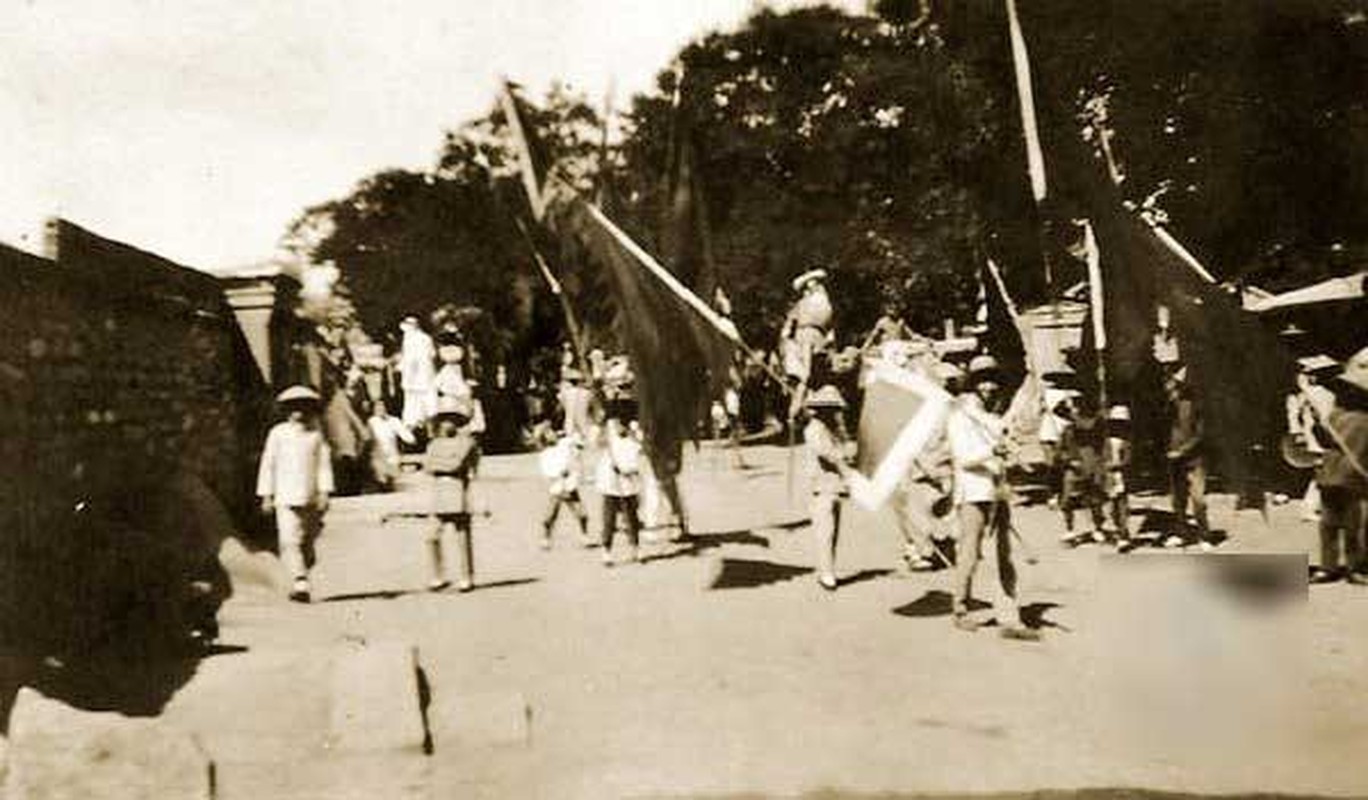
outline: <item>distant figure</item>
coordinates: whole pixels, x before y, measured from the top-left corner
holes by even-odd
[[[432,477],[433,514],[437,523],[430,531],[428,541],[431,571],[430,590],[439,592],[451,585],[445,570],[443,543],[443,535],[450,530],[456,538],[458,561],[458,589],[464,593],[474,587],[474,569],[471,519],[472,507],[470,492],[472,475],[478,456],[478,447],[470,426],[474,412],[468,399],[445,397],[436,410],[435,433],[426,450],[425,469]]]
[[[1085,541],[1105,542],[1104,481],[1103,447],[1105,438],[1103,422],[1098,419],[1095,400],[1085,395],[1075,404],[1064,404],[1061,416],[1068,422],[1060,438],[1059,456],[1063,467],[1063,478],[1060,505],[1063,516],[1067,544],[1078,545]],[[1086,508],[1093,527],[1079,535],[1075,531],[1075,513]]]
[[[1125,405],[1114,405],[1108,412],[1106,438],[1104,445],[1104,460],[1105,474],[1104,487],[1118,550],[1124,552],[1132,547],[1129,522],[1128,482],[1127,477],[1132,458],[1131,433],[1131,416],[1129,407]]]
[[[838,588],[835,564],[843,499],[849,496],[847,477],[852,469],[849,465],[851,454],[842,415],[847,404],[837,388],[828,384],[811,393],[806,399],[805,404],[808,420],[803,430],[804,443],[809,457],[809,470],[812,478],[811,525],[816,553],[818,583],[824,590],[833,591]]]
[[[828,275],[826,270],[818,268],[801,274],[792,281],[793,289],[799,296],[790,310],[780,331],[783,371],[795,389],[789,411],[789,420],[795,419],[802,409],[808,387],[823,376],[814,376],[815,363],[819,355],[825,351],[835,337],[832,330],[833,312],[831,301],[824,283]]]
[[[971,360],[968,374],[974,393],[962,395],[946,423],[954,475],[954,498],[959,516],[960,530],[952,605],[953,621],[956,628],[973,632],[980,624],[969,616],[972,580],[982,553],[982,543],[985,538],[992,540],[995,546],[1000,591],[995,603],[997,623],[1003,638],[1033,640],[1039,638],[1038,633],[1023,624],[1017,599],[1017,570],[1013,559],[1009,491],[1006,481],[1006,426],[998,412],[1001,405],[999,368],[992,356],[980,355]]]
[[[404,319],[400,326],[403,337],[401,348],[400,371],[401,386],[404,396],[402,419],[412,430],[424,425],[433,415],[436,406],[435,367],[436,352],[433,339],[420,328],[416,317],[410,316]]]
[[[315,561],[315,542],[321,532],[330,497],[335,488],[330,451],[318,423],[321,398],[312,388],[295,386],[284,390],[276,399],[287,418],[270,429],[264,446],[258,471],[257,490],[263,512],[275,514],[280,558],[292,581],[289,600],[306,603],[312,598],[308,574]]]
[[[551,549],[553,532],[561,507],[568,508],[578,522],[580,543],[586,547],[593,543],[588,533],[588,516],[581,501],[580,488],[581,463],[583,440],[576,434],[565,434],[540,454],[539,463],[542,474],[550,480],[548,505],[542,520],[541,548],[545,550]]]
[[[385,491],[391,491],[400,474],[401,454],[399,443],[414,444],[416,439],[400,419],[391,415],[383,401],[376,401],[367,424],[372,437],[371,460],[372,474],[377,485]]]
[[[642,445],[627,425],[631,415],[631,400],[618,399],[607,402],[602,453],[596,472],[596,487],[602,498],[602,530],[601,539],[603,564],[608,568],[614,565],[612,547],[619,519],[623,520],[630,548],[631,562],[640,562],[639,544],[640,532],[639,503]]]
[[[593,434],[593,391],[586,386],[585,376],[579,369],[572,366],[562,369],[562,383],[557,397],[564,417],[560,432],[566,435],[576,435],[587,441]]]
[[[1333,381],[1335,403],[1319,429],[1329,446],[1315,479],[1320,489],[1321,509],[1319,528],[1321,551],[1319,566],[1312,570],[1310,581],[1319,584],[1345,579],[1354,584],[1368,585],[1368,555],[1364,541],[1364,503],[1368,498],[1368,355],[1368,347],[1348,358],[1342,373]]]
[[[1206,484],[1204,422],[1201,411],[1188,380],[1186,369],[1180,368],[1166,379],[1165,387],[1169,402],[1170,432],[1166,454],[1174,517],[1173,530],[1164,542],[1164,547],[1173,548],[1188,544],[1187,512],[1190,506],[1196,523],[1198,534],[1197,542],[1204,551],[1212,549],[1205,493]]]

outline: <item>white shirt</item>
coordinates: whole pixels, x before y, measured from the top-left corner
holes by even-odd
[[[401,420],[392,416],[384,416],[372,415],[368,421],[368,425],[377,448],[387,460],[397,460],[400,456],[398,444],[400,440],[410,444],[414,443],[415,439],[411,433],[403,424]]]
[[[956,404],[947,421],[947,432],[954,474],[954,498],[957,504],[995,501],[1000,499],[999,482],[1003,467],[1001,460],[994,451],[1004,434],[1003,422],[1001,418],[984,410],[975,397],[967,397]]]
[[[596,471],[596,490],[603,495],[619,497],[636,496],[640,489],[640,473],[642,446],[639,441],[628,435],[615,435],[609,434]]]
[[[435,363],[435,346],[432,338],[421,330],[406,330],[403,336],[401,362],[401,386],[405,391],[416,392],[423,392],[431,390],[436,372]]]
[[[301,507],[313,505],[334,491],[334,484],[330,450],[320,430],[307,428],[299,422],[286,421],[276,425],[270,430],[262,453],[258,476],[257,493],[259,497],[273,497],[275,505],[283,507]]]
[[[579,490],[580,479],[578,451],[568,438],[562,438],[557,443],[543,451],[540,456],[540,467],[543,475],[551,480],[549,491],[551,495],[567,495]]]

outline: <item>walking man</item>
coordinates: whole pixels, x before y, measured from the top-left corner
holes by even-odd
[[[290,601],[309,603],[311,590],[308,573],[315,561],[315,541],[320,534],[334,484],[330,450],[320,429],[318,420],[321,401],[319,394],[309,387],[293,386],[282,392],[276,399],[286,418],[271,429],[264,444],[258,473],[257,490],[263,512],[275,514],[280,558],[292,581]]]
[[[989,355],[980,355],[971,360],[969,372],[973,393],[962,397],[951,412],[947,427],[954,477],[954,492],[960,524],[960,541],[958,546],[952,610],[955,627],[966,631],[974,631],[980,624],[969,615],[972,582],[985,538],[995,545],[1000,590],[996,602],[996,620],[1003,638],[1037,640],[1039,633],[1023,624],[1017,602],[1017,570],[1013,561],[1009,493],[1005,478],[1006,468],[1005,425],[998,411],[1002,403],[997,362]]]

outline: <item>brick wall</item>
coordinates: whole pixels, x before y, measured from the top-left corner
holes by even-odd
[[[15,596],[15,584],[42,585],[46,593],[80,591],[92,565],[81,555],[105,529],[123,528],[166,539],[180,534],[163,498],[169,486],[188,478],[203,482],[246,529],[251,527],[252,478],[269,408],[269,394],[216,279],[129,246],[104,239],[65,221],[54,222],[55,260],[43,259],[0,247],[0,531],[5,549],[7,611],[30,605],[33,596]]]

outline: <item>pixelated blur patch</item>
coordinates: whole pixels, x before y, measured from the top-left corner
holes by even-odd
[[[1156,554],[1137,557],[1133,554],[1100,558],[1096,590],[1085,635],[1088,651],[1088,692],[1097,709],[1098,734],[1143,756],[1178,767],[1240,770],[1252,757],[1267,759],[1270,765],[1300,746],[1307,679],[1304,657],[1307,639],[1307,560],[1304,554]]]

